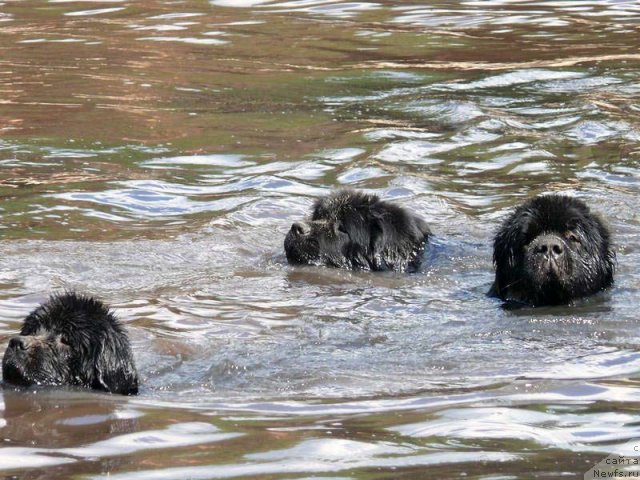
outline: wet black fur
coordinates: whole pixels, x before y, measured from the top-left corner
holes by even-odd
[[[20,335],[11,339],[4,355],[2,365],[4,382],[16,385],[73,385],[120,394],[131,395],[138,393],[138,378],[127,334],[121,325],[105,305],[94,298],[73,293],[52,296],[47,302],[38,307],[25,318]]]
[[[347,189],[342,189],[318,200],[313,207],[310,221],[294,223],[284,241],[284,247],[289,263],[321,265],[348,269],[413,271],[418,268],[426,243],[431,232],[426,222],[416,215],[397,205],[381,200],[375,195]]]
[[[496,270],[495,281],[489,293],[507,301],[514,301],[536,306],[566,304],[575,299],[596,293],[611,285],[613,281],[615,257],[610,245],[610,233],[601,219],[590,211],[587,205],[579,199],[556,194],[535,197],[518,207],[504,222],[495,237],[493,259]],[[546,242],[555,243],[562,254],[552,262],[542,254],[539,246]]]

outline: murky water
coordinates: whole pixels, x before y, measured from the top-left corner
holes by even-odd
[[[129,330],[142,380],[141,395],[129,398],[72,390],[4,391],[0,392],[0,476],[20,478],[257,479],[576,478],[619,446],[640,437],[640,334],[638,311],[640,268],[640,5],[635,1],[525,1],[351,2],[331,0],[94,1],[24,0],[0,3],[0,334],[2,349],[25,315],[52,290],[77,289],[95,294],[110,303]],[[485,294],[492,280],[490,236],[510,208],[531,195],[552,190],[579,195],[607,218],[614,234],[619,267],[612,290],[571,307],[506,310]],[[343,185],[370,190],[422,213],[436,233],[422,272],[410,275],[361,273],[286,266],[281,244],[291,222],[304,214],[317,196]]]

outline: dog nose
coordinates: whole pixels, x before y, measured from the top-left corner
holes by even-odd
[[[300,222],[296,222],[292,224],[291,228],[291,232],[295,234],[300,236],[305,235],[309,233],[309,226],[304,223]]]
[[[11,348],[17,350],[25,350],[27,349],[27,345],[23,338],[19,336],[15,336],[17,337],[12,337],[9,342],[9,348]]]
[[[559,238],[555,236],[551,235],[544,235],[536,240],[536,243],[534,247],[534,252],[537,254],[547,255],[550,257],[561,257],[564,253],[564,245],[563,241]]]

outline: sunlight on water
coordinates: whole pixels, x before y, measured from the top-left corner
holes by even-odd
[[[21,320],[52,291],[83,290],[106,300],[129,332],[141,379],[140,396],[124,397],[66,389],[17,390],[7,385],[0,394],[0,473],[17,478],[178,478],[361,479],[582,477],[587,470],[640,435],[637,418],[640,364],[637,301],[640,284],[640,224],[637,211],[640,174],[639,4],[634,1],[522,1],[352,2],[337,0],[157,2],[49,0],[0,4],[0,21],[8,34],[1,38],[0,245],[0,339],[3,346],[19,329]],[[527,197],[558,191],[585,200],[612,228],[617,260],[615,287],[570,306],[508,309],[486,294],[493,280],[491,238],[509,211]],[[414,274],[357,272],[287,265],[282,243],[293,222],[305,218],[318,197],[344,186],[364,189],[422,214],[434,231],[421,270]]]

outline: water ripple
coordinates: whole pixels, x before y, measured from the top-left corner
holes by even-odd
[[[441,1],[432,3],[323,0],[216,0],[200,2],[51,1],[44,5],[28,0],[3,4],[1,48],[0,233],[0,341],[17,333],[23,318],[52,291],[82,290],[104,299],[128,330],[141,380],[140,396],[122,397],[71,389],[18,390],[6,385],[0,393],[0,469],[4,475],[100,478],[369,478],[580,476],[615,448],[638,436],[640,337],[638,326],[640,227],[636,208],[640,185],[639,3],[635,1]],[[618,264],[614,287],[568,306],[510,310],[486,295],[493,279],[491,238],[508,213],[525,198],[552,191],[582,198],[610,223]],[[394,201],[426,218],[433,231],[421,270],[412,275],[288,266],[282,242],[292,223],[305,217],[316,199],[341,186],[353,186]]]

